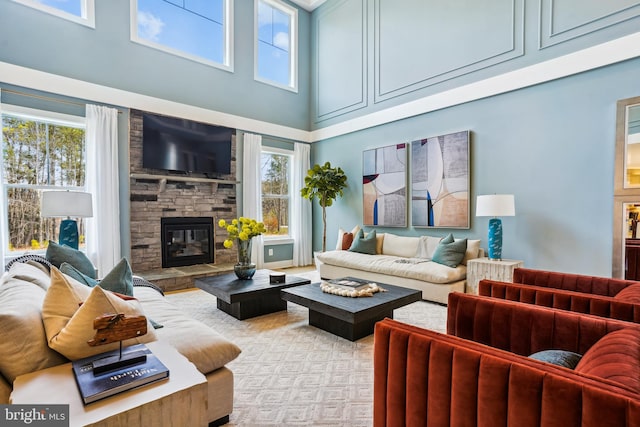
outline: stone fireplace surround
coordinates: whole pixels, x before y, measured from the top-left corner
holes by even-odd
[[[166,171],[142,168],[142,112],[138,110],[130,110],[129,142],[130,174],[145,178],[130,178],[130,212],[131,266],[134,274],[142,276],[166,290],[173,290],[191,287],[196,278],[229,272],[237,260],[236,250],[226,249],[222,246],[227,232],[217,226],[219,219],[237,218],[236,186],[236,158],[232,155],[230,175],[221,176],[219,180],[182,181],[186,175],[173,175]],[[161,217],[203,217],[211,216],[214,222],[214,263],[182,267],[162,269],[161,232]],[[236,153],[236,139],[234,134],[232,141],[232,153]],[[205,178],[200,174],[193,174],[194,179]],[[180,180],[172,180],[172,175]]]

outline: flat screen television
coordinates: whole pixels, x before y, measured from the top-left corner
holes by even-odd
[[[232,141],[233,129],[177,118],[164,116],[143,112],[143,167],[147,168],[190,173],[202,173],[208,175],[222,175],[231,173]]]

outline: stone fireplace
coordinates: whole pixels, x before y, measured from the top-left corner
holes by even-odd
[[[231,160],[231,173],[218,179],[209,179],[202,175],[189,176],[174,174],[166,171],[142,168],[142,111],[130,110],[130,212],[131,264],[134,273],[139,274],[162,271],[168,267],[163,267],[162,221],[171,218],[205,218],[212,227],[211,234],[211,264],[222,265],[236,262],[237,255],[234,250],[224,248],[223,243],[227,232],[216,225],[220,219],[230,220],[237,217],[236,188],[236,160],[234,155]],[[235,135],[232,140],[232,153],[237,152]],[[194,251],[193,244],[187,251]],[[208,260],[201,260],[203,264],[207,264]],[[172,265],[169,269],[177,267]]]

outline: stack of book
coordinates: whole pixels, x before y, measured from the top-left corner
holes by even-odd
[[[169,369],[143,344],[138,344],[123,349],[121,355],[119,350],[112,351],[78,360],[72,362],[73,372],[85,405],[121,392],[164,379],[169,377]],[[146,361],[141,363],[95,374],[93,367],[95,362],[105,358],[124,358],[133,353],[146,355]]]

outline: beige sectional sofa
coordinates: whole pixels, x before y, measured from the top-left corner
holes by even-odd
[[[402,236],[389,233],[377,234],[376,255],[371,255],[340,249],[343,230],[341,230],[335,250],[315,254],[316,265],[322,279],[330,279],[351,276],[373,281],[406,287],[422,291],[422,299],[447,305],[448,294],[454,291],[465,292],[466,280],[466,260],[483,256],[484,252],[480,247],[480,240],[467,240],[467,250],[461,263],[454,268],[431,261],[431,257],[438,246],[441,237],[423,236],[416,237]]]
[[[10,403],[13,380],[18,376],[68,362],[63,356],[49,348],[42,319],[42,306],[49,284],[49,276],[44,269],[30,263],[14,263],[0,280],[0,404]],[[208,326],[189,317],[165,298],[161,292],[138,278],[137,287],[134,279],[134,296],[139,302],[146,316],[163,327],[153,330],[157,340],[170,344],[194,364],[199,371],[206,376],[208,385],[207,420],[212,423],[225,423],[233,408],[233,374],[225,365],[240,355],[240,349]]]

